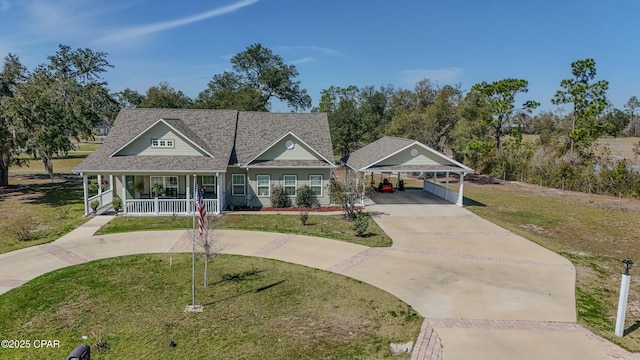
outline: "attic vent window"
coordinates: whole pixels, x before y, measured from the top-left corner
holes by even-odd
[[[285,147],[289,150],[291,150],[295,147],[295,143],[291,140],[287,140],[285,143]]]
[[[157,148],[173,148],[174,146],[174,141],[170,139],[152,139],[151,142],[152,147]]]
[[[418,150],[416,149],[412,149],[410,153],[412,157],[414,157],[418,155]]]

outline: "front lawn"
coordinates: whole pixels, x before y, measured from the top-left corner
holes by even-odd
[[[324,271],[268,259],[219,254],[209,265],[209,288],[202,288],[203,259],[197,261],[196,276],[197,280],[196,303],[205,306],[202,313],[185,313],[185,306],[191,304],[191,254],[160,254],[121,257],[95,261],[54,271],[37,278],[0,296],[0,331],[4,339],[30,339],[32,347],[24,349],[0,349],[0,357],[7,359],[66,359],[71,350],[83,343],[91,345],[91,358],[97,360],[126,359],[379,359],[391,357],[388,345],[392,342],[404,343],[416,340],[423,319],[415,313],[407,314],[407,305],[388,293],[354,279]],[[34,339],[59,340],[60,348],[34,348]],[[394,357],[407,360],[407,355]],[[173,341],[176,347],[168,346]]]
[[[357,237],[350,223],[343,220],[342,215],[315,215],[310,212],[307,225],[302,225],[299,214],[270,214],[261,213],[257,214],[227,214],[222,216],[218,229],[231,229],[289,233],[335,239],[372,247],[386,247],[391,246],[392,242],[390,238],[373,220],[369,218],[369,235],[365,237]],[[148,230],[190,229],[194,220],[190,217],[118,217],[107,224],[95,234],[103,234]]]

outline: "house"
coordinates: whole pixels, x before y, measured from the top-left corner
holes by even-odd
[[[297,189],[304,185],[309,185],[318,204],[327,205],[330,201],[324,185],[331,179],[331,171],[336,168],[326,113],[272,113],[225,110],[166,109],[121,109],[102,145],[73,170],[83,177],[85,213],[89,214],[90,204],[97,199],[102,207],[110,205],[114,196],[123,200],[123,213],[131,215],[172,214],[191,214],[194,208],[194,180],[203,189],[204,199],[208,212],[219,213],[224,209],[238,207],[269,207],[272,185],[282,185],[287,196],[294,202]],[[98,177],[98,183],[109,183],[109,191],[100,189],[98,195],[89,197],[89,177]]]

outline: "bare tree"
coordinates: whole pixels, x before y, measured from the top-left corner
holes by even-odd
[[[204,287],[208,288],[208,265],[210,260],[214,259],[217,254],[223,249],[219,242],[219,234],[214,230],[219,226],[221,218],[217,215],[213,214],[208,214],[205,219],[202,236],[196,237],[196,242],[201,249],[201,255],[205,261],[204,268]]]

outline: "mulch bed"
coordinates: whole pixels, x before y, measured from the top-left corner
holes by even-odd
[[[311,213],[314,212],[327,212],[340,211],[343,209],[338,206],[323,206],[325,207],[320,207],[316,209],[312,208],[291,207],[283,208],[264,207],[260,208],[234,207],[234,211],[248,211],[271,212],[298,212],[307,211]]]

